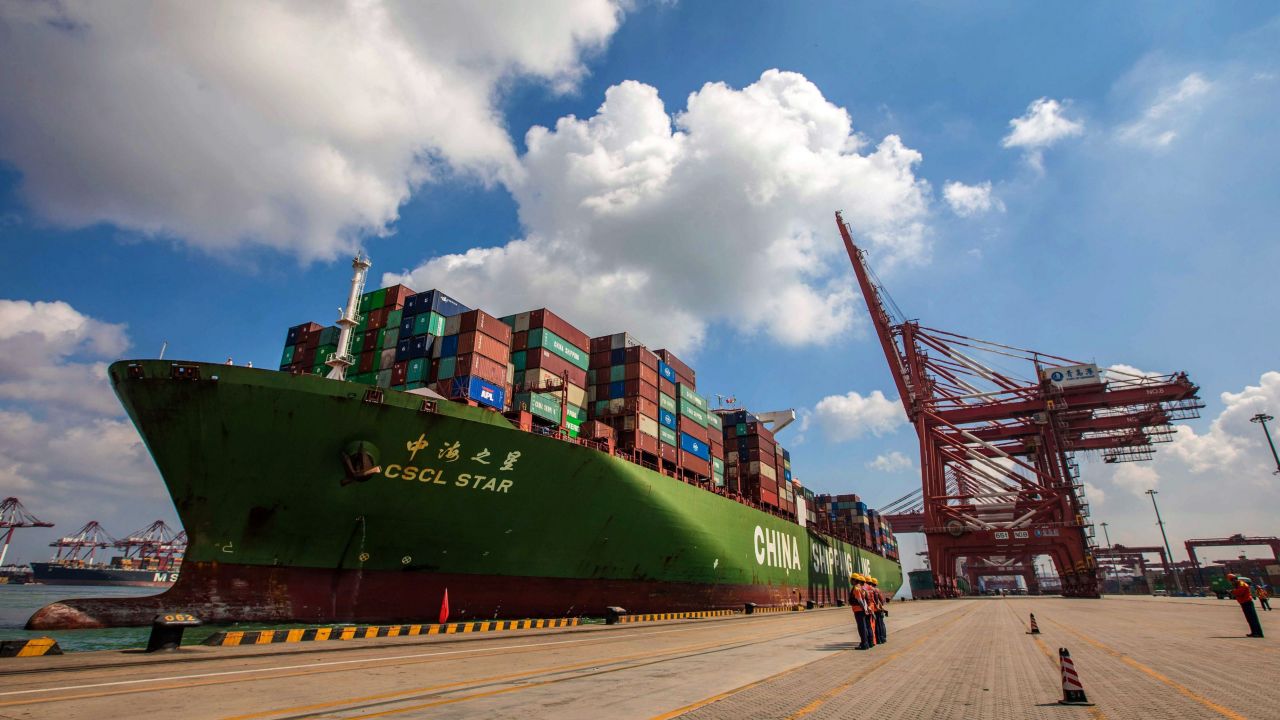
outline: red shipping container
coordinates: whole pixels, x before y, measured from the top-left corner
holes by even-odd
[[[361,374],[371,372],[376,369],[380,354],[376,351],[365,351],[360,354],[359,359],[358,370]]]
[[[711,475],[711,467],[709,462],[689,453],[683,451],[679,451],[679,460],[681,467],[704,477]]]
[[[472,332],[479,332],[499,342],[504,346],[509,347],[512,341],[512,329],[509,325],[481,310],[473,310],[461,315],[459,321],[460,334]]]
[[[501,386],[505,386],[507,381],[506,376],[506,364],[486,357],[477,353],[469,353],[462,355],[458,355],[456,359],[454,377],[473,375],[491,383]]]
[[[315,362],[315,358],[317,354],[317,348],[313,347],[304,347],[300,350],[295,350],[293,363],[309,369]]]
[[[652,369],[656,372],[658,365],[658,358],[656,354],[644,347],[633,347],[625,349],[625,362],[629,364],[637,362],[646,367]]]
[[[407,373],[408,361],[402,361],[394,364],[392,367],[391,385],[397,385],[405,384],[407,381]]]
[[[590,369],[603,368],[607,368],[611,366],[611,350],[606,350],[599,352],[590,352],[588,365]]]
[[[658,403],[658,393],[656,385],[652,385],[644,383],[639,380],[628,380],[624,382],[624,397],[641,397],[654,403]]]
[[[527,331],[513,332],[511,343],[511,348],[513,352],[527,349],[528,335]]]
[[[746,423],[748,435],[757,435],[766,439],[772,444],[777,443],[773,434],[763,423],[757,422]]]
[[[590,344],[590,337],[585,333],[570,324],[549,310],[544,308],[530,311],[529,318],[529,329],[540,328],[545,328],[569,343],[585,352],[589,352]]]
[[[624,365],[624,379],[629,380],[637,380],[653,387],[656,393],[659,378],[658,371],[654,368],[647,367],[640,363],[635,362]]]
[[[733,438],[728,444],[729,449],[735,450],[750,449],[760,450],[762,455],[766,455],[768,464],[776,466],[775,456],[775,447],[773,443],[766,439],[758,435],[747,435]]]
[[[580,430],[580,437],[585,437],[595,439],[616,439],[617,434],[613,427],[601,421],[591,420],[582,424]]]
[[[458,336],[457,355],[474,353],[500,363],[504,366],[508,363],[510,356],[509,346],[484,333],[473,331],[464,332]]]
[[[377,347],[378,330],[376,329],[365,330],[363,334],[363,351],[368,351],[378,349]]]
[[[674,398],[678,398],[679,396],[675,384],[661,377],[659,379],[658,387],[660,392]]]
[[[680,417],[677,422],[677,430],[690,436],[710,446],[707,435],[708,429],[697,424],[686,418]]]
[[[587,387],[587,371],[564,359],[544,348],[535,348],[527,351],[526,360],[526,369],[543,369],[557,376],[567,372],[569,383],[580,387]],[[656,417],[656,413],[650,416]]]
[[[759,491],[759,502],[764,505],[775,507],[778,507],[778,496],[776,492],[761,487]]]
[[[610,336],[603,336],[601,337],[591,338],[589,342],[589,351],[591,355],[608,352],[611,348],[611,341]]]
[[[749,449],[745,450],[738,450],[738,458],[739,462],[743,462],[758,461],[776,470],[778,466],[771,455],[763,454],[761,450],[757,449]]]
[[[317,336],[314,343],[318,345],[318,335],[325,327],[315,322],[309,322],[300,325],[296,338],[295,344],[304,344],[313,335]]]
[[[617,447],[627,449],[632,449],[639,450],[654,455],[658,455],[658,451],[659,442],[657,438],[635,430],[631,431],[623,431],[615,429],[617,436]]]
[[[398,284],[385,289],[385,295],[384,308],[388,310],[402,309],[408,296],[415,294],[413,290],[401,284]]]
[[[368,318],[367,329],[374,330],[386,328],[386,321],[390,310],[384,307],[368,312]]]
[[[678,447],[659,441],[658,446],[658,453],[659,457],[666,461],[674,463],[678,462]]]

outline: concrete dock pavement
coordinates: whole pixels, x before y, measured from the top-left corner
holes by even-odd
[[[98,652],[0,662],[0,717],[31,718],[503,718],[1142,718],[1280,718],[1280,646],[1274,638],[1250,639],[1236,603],[1210,599],[1108,598],[1099,601],[1018,597],[892,603],[889,643],[870,651],[857,651],[851,614],[845,609],[555,630],[228,648],[189,648],[168,657]],[[1068,647],[1093,707],[1060,707],[1061,687],[1057,648]],[[1026,635],[1031,612],[1035,612],[1042,634]]]

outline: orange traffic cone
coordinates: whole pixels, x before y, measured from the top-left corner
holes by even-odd
[[[1061,647],[1059,651],[1061,664],[1063,693],[1063,699],[1059,701],[1060,704],[1081,705],[1093,705],[1088,700],[1076,671],[1068,650]]]
[[[1034,613],[1030,613],[1030,630],[1028,634],[1040,634],[1037,622],[1035,618]]]
[[[443,624],[447,623],[450,612],[447,587],[445,589],[439,615],[439,624],[443,625]]]

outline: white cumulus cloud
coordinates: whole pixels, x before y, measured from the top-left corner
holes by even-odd
[[[1009,123],[1011,130],[1001,141],[1004,148],[1022,148],[1028,161],[1035,169],[1043,169],[1043,151],[1065,138],[1082,135],[1084,130],[1083,121],[1072,119],[1066,116],[1064,103],[1043,96],[1029,105],[1023,116],[1011,119]]]
[[[988,181],[974,185],[968,185],[958,181],[953,181],[945,184],[943,190],[944,198],[954,213],[962,217],[968,217],[994,210],[1001,211],[1005,209],[1003,202],[992,194],[992,183]]]
[[[770,70],[744,89],[711,82],[689,96],[685,109],[672,115],[653,87],[629,80],[610,88],[594,117],[561,117],[553,128],[535,127],[526,134],[527,151],[510,183],[526,235],[504,245],[433,258],[406,273],[384,276],[385,283],[402,279],[417,288],[440,286],[476,305],[506,313],[549,304],[593,335],[629,330],[647,344],[689,351],[701,345],[709,322],[723,321],[746,333],[763,333],[787,344],[822,343],[848,329],[854,321],[855,295],[832,216],[837,208],[883,265],[924,257],[928,186],[913,173],[922,156],[891,134],[872,146],[854,131],[848,111],[829,102],[815,85],[797,73]]]
[[[72,410],[113,414],[119,411],[119,405],[106,381],[106,361],[117,359],[129,346],[124,326],[95,320],[78,312],[65,302],[31,302],[16,300],[0,300],[0,339],[5,349],[0,355],[0,400],[33,401]]]
[[[814,409],[814,418],[828,439],[836,442],[852,440],[868,434],[881,436],[894,431],[906,422],[905,413],[899,401],[887,399],[881,391],[876,390],[865,396],[855,391],[842,395],[832,395],[821,400]]]
[[[1182,130],[1195,116],[1202,107],[1207,96],[1213,88],[1213,84],[1199,73],[1191,73],[1174,86],[1164,88],[1138,118],[1118,128],[1115,135],[1120,141],[1152,149],[1161,149],[1170,145]]]
[[[42,217],[58,225],[76,227],[102,222],[223,252],[250,242],[292,252],[304,258],[327,258],[358,245],[362,236],[385,234],[414,188],[450,172],[490,183],[518,170],[516,156],[495,104],[501,88],[512,78],[531,77],[564,91],[584,74],[581,55],[604,44],[619,25],[622,11],[610,0],[526,3],[501,10],[463,0],[406,5],[375,2],[201,3],[177,6],[134,2],[68,2],[0,4],[0,97],[0,157],[20,169],[23,196]]]
[[[868,467],[885,472],[897,472],[911,469],[913,466],[913,462],[909,457],[898,451],[892,451],[886,454],[880,454],[872,461],[866,464]]]
[[[1149,465],[1142,465],[1134,463],[1127,463],[1120,466],[1113,475],[1112,480],[1116,485],[1137,495],[1143,495],[1148,489],[1156,489],[1160,479],[1157,470]]]

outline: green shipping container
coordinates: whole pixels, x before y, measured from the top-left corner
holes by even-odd
[[[420,358],[409,361],[407,368],[406,379],[408,383],[425,381],[427,372],[427,360]]]
[[[588,419],[586,409],[569,404],[566,409],[566,418],[576,424],[580,424]]]
[[[594,407],[595,416],[606,416],[609,412],[609,400],[600,400],[595,402]]]
[[[332,326],[323,329],[320,336],[320,345],[331,345],[336,346],[338,342],[340,334],[340,328]]]
[[[723,429],[723,425],[721,417],[714,413],[707,413],[707,426],[716,430],[719,431]]]
[[[312,367],[311,374],[318,376],[326,376],[330,369],[327,365],[323,364],[317,364]]]
[[[659,393],[660,397],[659,404],[661,408],[674,414],[678,412],[677,404],[674,398],[663,393]]]
[[[527,352],[523,350],[511,353],[511,362],[518,373],[526,370],[527,356]]]
[[[363,294],[358,307],[361,314],[365,314],[384,307],[386,293],[385,288]]]
[[[589,361],[587,353],[581,349],[571,345],[557,335],[544,328],[537,328],[529,331],[528,342],[528,348],[544,348],[563,358],[583,370],[588,370]]]
[[[377,349],[385,349],[387,346],[386,342],[387,330],[384,328],[378,330],[377,335]]]
[[[616,366],[611,366],[609,370],[609,382],[625,381],[625,366],[618,365]]]
[[[687,418],[703,427],[707,427],[707,413],[690,403],[681,401],[680,406],[680,415]]]
[[[440,359],[437,375],[437,379],[442,380],[452,378],[455,372],[456,356],[448,356]]]
[[[718,476],[723,476],[724,470],[724,462],[719,458],[711,457],[713,473]]]
[[[351,349],[350,351],[352,355],[357,355],[364,351],[364,337],[363,333],[354,333],[351,338]]]
[[[551,395],[544,393],[519,393],[515,397],[513,408],[526,409],[534,415],[558,424],[560,420],[560,403]]]
[[[683,384],[677,384],[679,395],[682,401],[692,404],[704,411],[707,409],[707,403],[705,399],[692,390],[687,386]]]
[[[337,349],[336,343],[332,345],[322,345],[317,348],[317,352],[315,357],[318,363],[322,363],[328,360],[332,354],[336,353]]]
[[[445,318],[440,314],[432,312],[415,315],[413,335],[417,336],[426,335],[440,336],[444,334]]]
[[[295,347],[291,345],[289,346],[285,346],[280,365],[287,365],[292,363],[295,352]]]
[[[403,310],[399,309],[395,310],[389,311],[386,322],[386,326],[389,328],[398,328],[403,318]]]
[[[660,424],[659,429],[659,440],[670,445],[677,445],[678,443],[676,431]]]
[[[744,423],[740,423],[735,426],[736,435],[740,437],[748,434],[747,430],[747,425]]]

